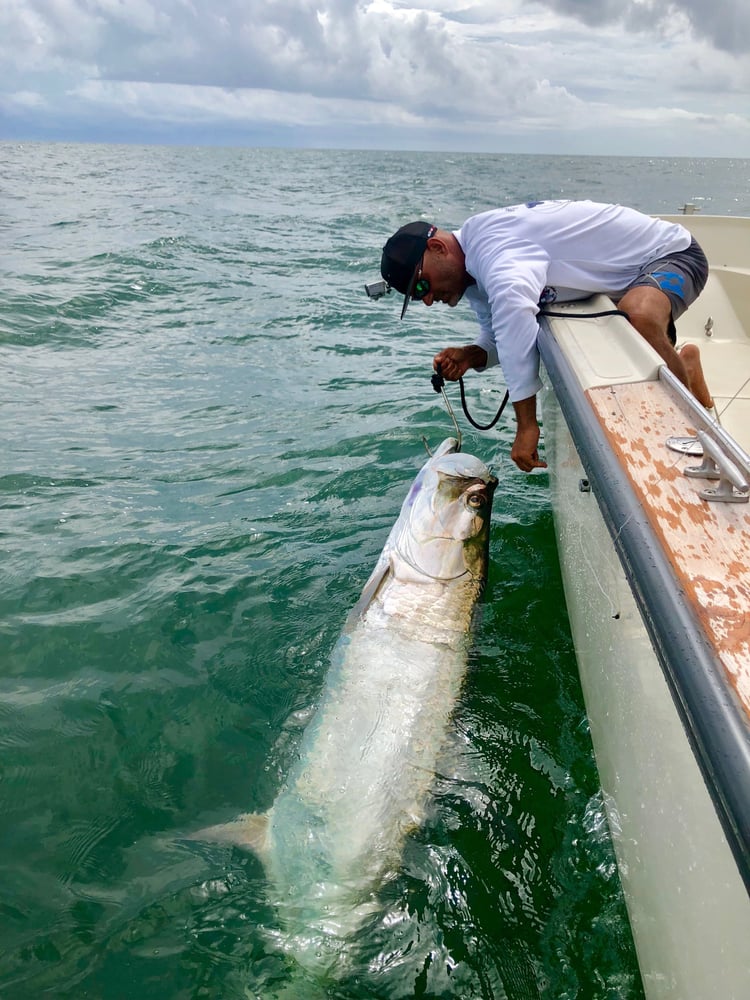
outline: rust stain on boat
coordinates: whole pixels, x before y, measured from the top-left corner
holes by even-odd
[[[669,450],[665,441],[671,436],[693,436],[696,429],[671,395],[657,381],[589,389],[587,395],[615,455],[628,476],[636,496],[673,567],[675,576],[725,671],[727,678],[750,717],[750,551],[750,507],[702,500],[698,493],[713,483],[684,476],[685,467],[698,465],[698,460]]]

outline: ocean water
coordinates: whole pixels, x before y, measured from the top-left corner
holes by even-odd
[[[493,511],[490,576],[473,637],[468,673],[427,821],[406,842],[401,869],[382,891],[382,916],[364,929],[350,973],[334,982],[301,983],[283,948],[283,931],[259,860],[234,848],[185,840],[197,827],[269,807],[290,767],[344,620],[367,579],[425,452],[453,431],[450,419],[430,385],[431,357],[441,346],[473,339],[469,309],[412,308],[400,324],[395,297],[369,302],[362,286],[377,277],[381,243],[402,222],[423,216],[449,227],[483,208],[537,197],[591,197],[664,213],[694,201],[704,213],[750,215],[750,161],[114,147],[0,143],[0,359],[2,363],[0,493],[0,996],[156,1000],[273,997],[296,980],[299,995],[344,998],[639,999],[642,991],[602,803],[575,666],[554,542],[547,473],[526,477],[510,463],[511,421],[484,435],[463,424],[464,448],[492,464],[500,480]],[[505,388],[497,372],[467,380],[470,404],[480,418],[496,410]]]

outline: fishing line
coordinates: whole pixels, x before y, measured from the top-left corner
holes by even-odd
[[[490,423],[484,425],[475,421],[469,412],[466,400],[463,378],[459,377],[458,381],[463,412],[470,424],[476,429],[482,431],[491,430],[498,422],[509,400],[509,392],[506,390],[503,400],[495,416]],[[616,309],[602,311],[581,313],[569,312],[559,312],[547,310],[540,310],[541,315],[556,318],[571,318],[575,319],[598,318],[608,316],[619,315],[629,321],[629,315],[624,311]],[[442,393],[447,408],[455,427],[460,446],[461,437],[455,416],[445,391],[445,381],[439,364],[431,379],[433,389],[437,393]]]
[[[546,310],[540,310],[540,315],[556,318],[572,318],[576,319],[597,318],[616,315],[622,316],[629,321],[629,314],[623,310],[615,309],[596,312],[591,312],[579,313],[568,311],[562,312]]]
[[[463,378],[458,378],[462,408],[465,415],[470,424],[477,429],[483,431],[492,429],[500,418],[509,399],[509,394],[507,390],[499,409],[492,421],[488,424],[484,425],[477,423],[470,414],[466,400]],[[431,380],[434,391],[442,393],[444,400],[458,432],[456,420],[445,390],[445,380],[438,365],[437,369],[433,374]]]

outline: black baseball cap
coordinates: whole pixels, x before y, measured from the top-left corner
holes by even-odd
[[[386,243],[383,249],[381,264],[381,274],[385,281],[405,296],[401,314],[402,319],[410,301],[417,274],[419,265],[427,246],[427,242],[437,231],[437,227],[422,221],[414,221],[400,228]]]

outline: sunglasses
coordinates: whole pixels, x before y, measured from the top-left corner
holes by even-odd
[[[425,278],[422,278],[422,263],[420,262],[416,281],[413,288],[411,296],[413,300],[422,300],[430,291],[431,286],[429,280]]]

